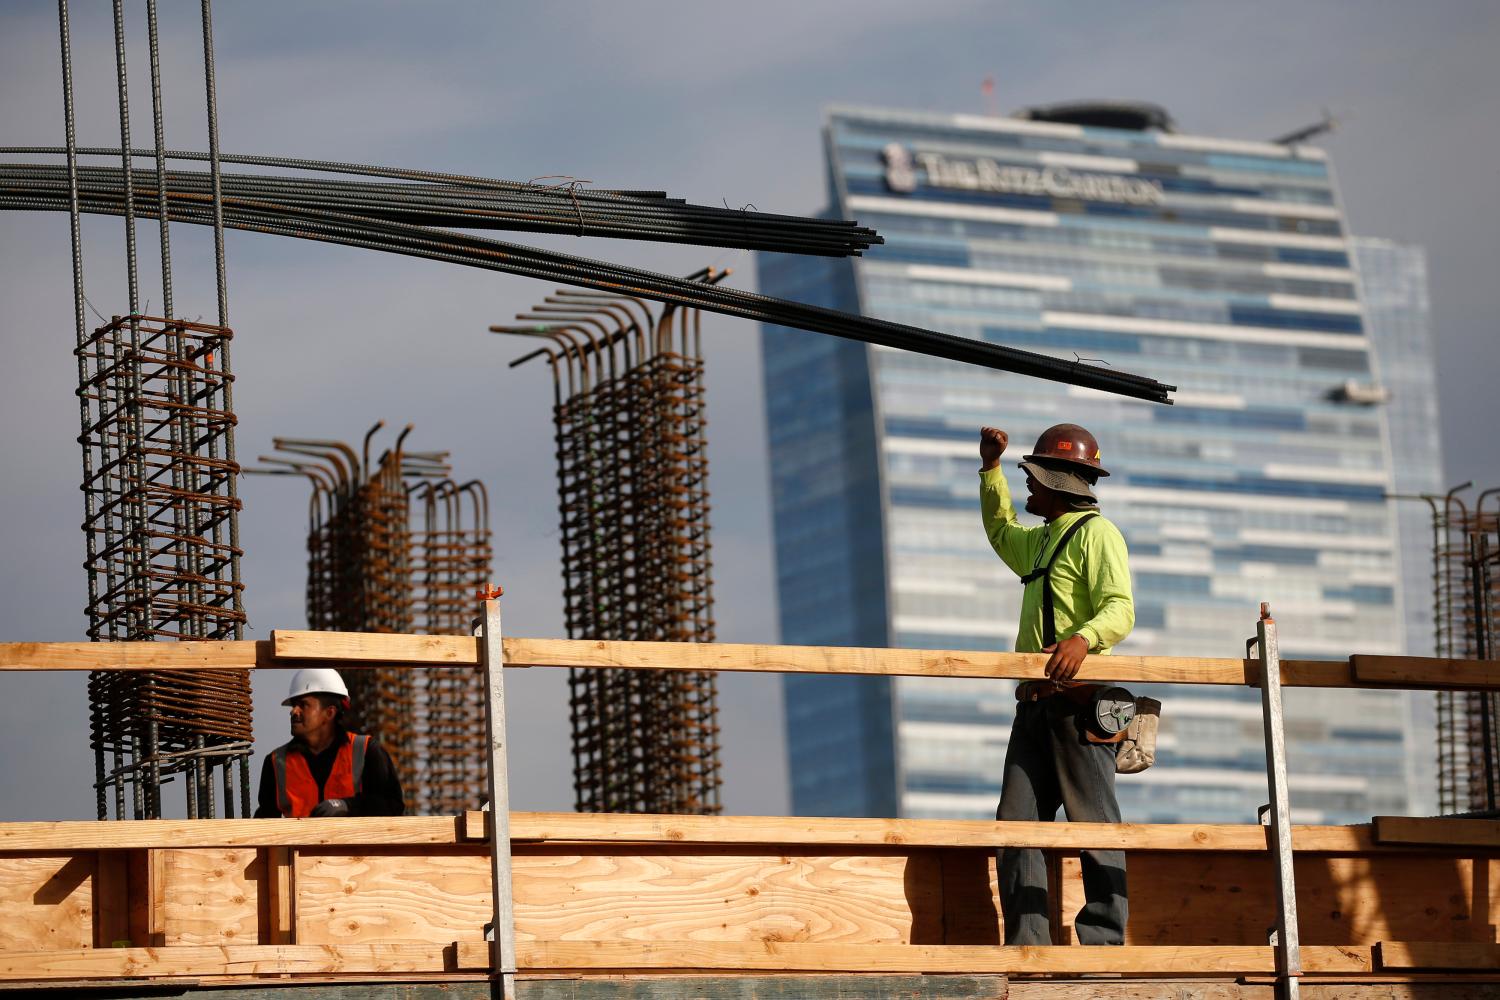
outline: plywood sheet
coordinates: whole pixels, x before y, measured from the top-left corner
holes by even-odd
[[[0,951],[16,951],[85,948],[91,946],[94,940],[93,887],[95,857],[91,854],[67,855],[0,856]]]
[[[331,853],[326,848],[299,851],[294,861],[295,931],[298,945],[350,945],[354,944],[483,942],[483,926],[493,918],[489,860],[481,848],[459,848],[418,854],[378,848],[355,855]]]
[[[794,941],[884,943],[940,942],[942,933],[942,875],[937,855],[919,851],[912,858],[898,851],[832,856],[798,853],[772,855],[717,849],[689,852],[652,847],[621,854],[584,853],[562,848],[539,848],[514,858],[517,939],[586,940]]]
[[[257,851],[250,848],[212,848],[208,849],[165,850],[159,852],[162,932],[165,945],[225,945],[258,943],[260,892],[265,869]]]
[[[1383,939],[1469,938],[1473,873],[1468,859],[1422,855],[1353,857],[1303,855],[1296,859],[1297,902],[1302,943],[1320,945],[1369,945]],[[1127,944],[1246,945],[1262,942],[1275,920],[1274,865],[1269,857],[1245,854],[1140,854],[1129,860],[1130,914]]]

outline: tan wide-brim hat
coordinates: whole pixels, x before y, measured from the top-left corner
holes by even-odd
[[[1022,461],[1019,467],[1033,477],[1042,485],[1053,491],[1095,499],[1091,486],[1081,474],[1056,466],[1050,466],[1034,461]]]

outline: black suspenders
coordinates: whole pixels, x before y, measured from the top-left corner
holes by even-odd
[[[1044,582],[1042,604],[1042,646],[1050,646],[1057,642],[1052,588],[1050,580],[1050,570],[1062,551],[1077,531],[1090,519],[1098,515],[1098,511],[1087,511],[1070,525],[1053,548],[1052,552],[1045,565],[1035,569],[1020,579],[1023,586],[1041,577]]]

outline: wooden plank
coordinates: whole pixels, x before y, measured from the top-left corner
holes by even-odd
[[[382,943],[455,942],[484,945],[483,930],[491,915],[489,860],[483,849],[463,848],[414,854],[379,848],[353,856],[324,849],[300,850],[295,861],[296,913],[296,941],[304,945],[344,946]]]
[[[50,671],[55,670],[158,670],[247,669],[259,666],[276,666],[270,641],[220,641],[195,640],[174,642],[102,642],[0,643],[0,670]]]
[[[1016,974],[1021,973],[1233,974],[1275,971],[1271,947],[1046,946],[1042,947],[926,945],[851,945],[772,941],[749,943],[674,941],[526,941],[518,941],[519,964],[529,970],[667,969],[793,971],[834,971]],[[1304,947],[1304,967],[1311,972],[1366,973],[1372,968],[1369,948]]]
[[[1256,824],[1117,824],[780,817],[715,817],[651,814],[591,814],[531,812],[511,814],[512,841],[725,844],[961,847],[1009,847],[1124,849],[1132,851],[1266,851],[1266,829]],[[1379,849],[1366,826],[1305,826],[1293,828],[1296,850],[1358,853]]]
[[[1349,657],[1353,677],[1362,684],[1396,686],[1404,688],[1430,688],[1491,689],[1500,688],[1500,660],[1480,660],[1363,654],[1356,654]]]
[[[1251,824],[1092,824],[775,817],[707,817],[674,815],[517,812],[510,814],[513,842],[583,842],[794,845],[1091,848],[1139,851],[1265,850],[1265,828]],[[199,848],[214,847],[445,845],[482,841],[483,813],[452,817],[225,820],[148,820],[106,824],[90,821],[0,823],[0,856],[7,853],[163,847]],[[1296,850],[1353,853],[1409,850],[1404,844],[1377,844],[1368,825],[1294,827]]]
[[[1404,942],[1380,941],[1374,951],[1380,969],[1465,970],[1500,970],[1500,944],[1487,942]]]
[[[509,637],[503,640],[507,667],[585,667],[675,670],[1040,679],[1047,659],[1045,654],[870,648],[540,639]],[[322,660],[406,664],[479,664],[477,640],[466,636],[428,636],[277,630],[271,634],[276,656],[308,661]],[[1259,666],[1251,660],[1201,657],[1149,657],[1114,655],[1086,660],[1078,679],[1152,683],[1255,684]],[[1351,679],[1346,661],[1283,660],[1283,683],[1302,686],[1347,686]]]
[[[435,664],[447,666],[464,665],[480,666],[479,638],[469,636],[391,634],[351,632],[332,632],[274,629],[271,634],[272,649],[278,658],[318,660],[356,661],[370,663]],[[510,646],[517,640],[505,639],[506,662],[511,663]]]
[[[650,848],[619,855],[573,853],[566,847],[515,855],[515,909],[517,939],[743,942],[813,941],[873,944],[941,943],[943,939],[942,880],[939,859],[931,852],[898,852],[829,856],[788,852],[770,855],[714,847],[688,853],[672,848]]]
[[[265,928],[261,941],[270,944],[295,944],[295,868],[297,853],[296,848],[280,847],[263,848],[261,854],[265,880]]]
[[[1299,854],[1295,860],[1301,938],[1306,944],[1367,946],[1379,940],[1456,935],[1462,940],[1471,934],[1470,916],[1477,910],[1472,888],[1472,861],[1449,855],[1385,855],[1350,856]],[[1269,855],[1261,854],[1136,854],[1129,860],[1130,906],[1127,945],[1239,945],[1262,942],[1275,917],[1274,870]],[[1080,890],[1073,909],[1082,903]]]
[[[999,903],[995,851],[979,849],[975,850],[944,850],[937,852],[941,867],[943,934],[942,944],[999,945],[1003,940],[1001,911]]]
[[[95,876],[93,885],[94,947],[113,947],[120,943],[126,946],[133,944],[130,924],[129,855],[126,851],[105,850],[92,853],[95,860]]]
[[[139,902],[141,917],[136,922],[142,927],[145,945],[153,947],[166,945],[166,913],[165,908],[166,882],[163,852],[156,850],[149,850],[137,854],[144,861],[138,881],[139,890],[132,890],[132,900]]]
[[[1477,847],[1500,848],[1500,821],[1495,820],[1446,818],[1423,818],[1392,816],[1378,816],[1373,819],[1374,836],[1377,843],[1384,844],[1459,847]]]
[[[461,817],[413,817],[310,819],[139,820],[119,823],[76,821],[0,823],[0,853],[163,847],[228,847],[311,846],[329,844],[456,844]]]
[[[255,848],[208,848],[204,849],[173,849],[156,851],[161,869],[162,934],[166,946],[258,944],[260,890],[266,871]]]
[[[337,947],[290,945],[178,946],[174,947],[0,951],[0,980],[159,978],[177,976],[311,974],[388,974],[455,971],[484,968],[487,957],[483,949],[423,944],[387,944]]]
[[[91,855],[52,855],[0,858],[0,950],[22,950],[87,948],[93,944],[95,934],[93,908],[95,861]]]

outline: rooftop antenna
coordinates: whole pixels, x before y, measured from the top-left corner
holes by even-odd
[[[995,79],[992,73],[986,76],[981,83],[981,91],[984,98],[985,114],[991,117],[1000,117],[996,95]]]
[[[1275,144],[1291,146],[1305,142],[1319,135],[1332,132],[1339,123],[1326,106],[1322,111],[1322,117],[1319,121],[1287,133],[1272,140]]]

